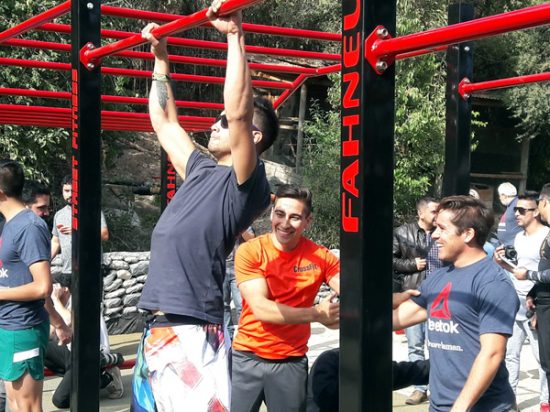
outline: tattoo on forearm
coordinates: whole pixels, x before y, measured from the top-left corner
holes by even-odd
[[[167,82],[159,81],[154,81],[155,86],[156,84],[157,92],[158,102],[163,111],[166,111],[167,102],[169,98],[168,93],[168,87]]]

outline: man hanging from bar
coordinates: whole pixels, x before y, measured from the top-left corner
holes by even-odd
[[[208,148],[217,161],[213,161],[198,151],[189,136],[179,125],[173,92],[170,87],[169,62],[166,39],[156,39],[152,33],[158,25],[151,23],[141,33],[151,44],[155,62],[149,105],[151,121],[158,138],[184,182],[162,215],[152,234],[150,268],[139,306],[152,315],[146,326],[138,354],[134,376],[132,408],[136,411],[169,411],[182,409],[197,411],[229,411],[230,384],[228,362],[228,341],[224,337],[222,286],[225,269],[225,258],[232,249],[236,238],[269,205],[270,191],[263,164],[257,156],[270,147],[278,132],[278,121],[270,103],[262,99],[253,99],[250,72],[247,64],[240,12],[217,16],[223,1],[214,1],[207,14],[213,26],[227,36],[228,50],[224,102],[225,110],[212,126]]]

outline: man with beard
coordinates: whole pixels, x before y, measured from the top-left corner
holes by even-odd
[[[411,223],[407,223],[395,229],[393,239],[393,262],[394,276],[401,280],[400,290],[418,289],[421,283],[429,273],[442,266],[438,256],[437,246],[430,237],[435,227],[436,211],[439,203],[434,199],[427,196],[418,200],[416,204],[417,219]],[[407,337],[409,362],[421,361],[425,359],[425,324],[419,324],[407,328],[405,332]],[[420,384],[406,400],[406,404],[416,405],[427,401],[427,386]]]
[[[30,209],[39,217],[46,220],[50,217],[50,208],[51,194],[49,189],[45,186],[35,181],[26,181],[24,187],[22,200],[26,207]]]

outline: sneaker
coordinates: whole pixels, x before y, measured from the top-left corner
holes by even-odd
[[[544,402],[540,404],[540,412],[550,412],[550,404]]]
[[[110,399],[120,399],[124,394],[124,389],[120,369],[117,367],[113,367],[106,372],[112,377],[112,382],[107,385],[105,389],[107,392],[107,397]]]
[[[418,405],[427,401],[428,397],[426,393],[419,390],[415,390],[406,400],[405,403],[408,405]]]
[[[101,351],[100,356],[100,367],[103,369],[121,365],[124,361],[122,354],[118,353],[107,353],[103,351]]]

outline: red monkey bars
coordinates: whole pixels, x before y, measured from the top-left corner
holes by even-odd
[[[100,62],[102,58],[120,51],[125,50],[147,42],[140,34],[136,34],[128,38],[102,47],[94,49],[94,45],[89,45],[81,50],[81,61],[88,69],[92,69]],[[203,24],[208,22],[207,14],[207,10],[205,9],[191,15],[183,17],[159,27],[151,33],[158,38],[162,38]],[[219,12],[220,15],[228,14],[258,2],[261,0],[229,0],[221,5]]]
[[[412,34],[392,39],[387,29],[379,25],[368,37],[365,42],[365,57],[376,72],[381,75],[394,61],[396,55],[426,49],[433,49],[439,47],[492,36],[503,33],[542,25],[550,23],[550,3],[544,4],[452,25],[445,27]]]
[[[466,78],[461,81],[459,85],[458,92],[464,99],[468,99],[471,95],[477,91],[486,90],[490,90],[515,86],[519,86],[532,83],[539,82],[550,81],[550,72],[514,77],[482,82],[472,83]]]

